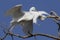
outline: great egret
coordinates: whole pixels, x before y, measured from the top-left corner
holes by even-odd
[[[35,23],[36,24],[37,22],[37,18],[40,17],[39,19],[44,20],[47,18],[47,16],[49,16],[49,14],[46,12],[45,11],[37,11],[35,7],[31,7],[29,11],[23,11],[21,10],[22,5],[19,4],[19,5],[17,5],[10,9],[10,10],[7,11],[7,13],[5,14],[12,16],[12,21],[10,22],[11,23],[11,27],[9,29],[10,32],[15,27],[16,24],[21,24],[23,28],[23,30],[25,34],[30,35],[29,33],[32,33],[33,30],[33,23]],[[44,16],[47,15],[47,16]],[[45,14],[45,15],[44,15]]]

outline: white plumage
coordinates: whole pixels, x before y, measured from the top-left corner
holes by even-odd
[[[49,14],[47,12],[43,11],[36,11],[36,8],[35,7],[31,7],[29,11],[30,12],[23,12],[26,14],[24,16],[20,18],[17,22],[20,22],[22,20],[32,20],[33,18],[33,23],[37,23],[37,19],[40,15],[41,18],[39,19],[44,20],[45,20],[45,17],[46,19],[48,15],[49,16]],[[46,17],[45,15],[47,15]]]
[[[7,15],[13,16],[12,17],[12,19],[11,24],[12,24],[9,30],[11,31],[14,27],[14,25],[18,24],[22,25],[24,33],[28,35],[30,34],[28,33],[32,33],[33,29],[33,23],[35,23],[36,25],[38,17],[41,17],[38,19],[45,20],[47,17],[48,16],[50,15],[46,12],[44,11],[37,11],[35,7],[32,7],[28,10],[30,11],[22,11],[21,8],[23,6],[19,5],[17,5],[15,6],[9,10],[7,11]],[[47,16],[46,17],[46,15],[47,15]],[[13,26],[12,27],[12,25],[13,25]]]

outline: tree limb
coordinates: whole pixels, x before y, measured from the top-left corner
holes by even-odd
[[[17,34],[9,33],[7,34],[11,35],[21,38],[26,39],[24,38],[29,38],[35,36],[43,36],[54,39],[60,40],[60,38],[47,34],[39,33],[41,34],[34,34],[27,36],[29,35],[25,36],[21,36]]]

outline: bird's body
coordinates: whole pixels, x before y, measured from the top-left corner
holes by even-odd
[[[24,12],[25,15],[22,17],[20,18],[25,18],[22,20],[32,20],[33,16],[30,12]]]
[[[23,30],[25,34],[27,34],[28,35],[29,33],[32,33],[33,30],[33,23],[35,23],[36,25],[38,17],[40,17],[39,19],[44,20],[48,17],[46,16],[45,15],[50,15],[47,12],[44,11],[36,11],[35,7],[31,7],[29,11],[21,11],[21,5],[14,6],[11,10],[8,11],[7,13],[10,13],[8,15],[11,15],[12,16],[12,21],[11,22],[12,25],[15,25],[15,24],[21,24],[23,26]],[[12,27],[11,26],[9,30],[12,30],[13,29],[13,26]],[[44,15],[44,14],[46,14]],[[28,33],[28,32],[30,32]]]
[[[24,12],[26,14],[18,20],[18,22],[22,20],[33,20],[33,23],[37,23],[37,18],[41,16],[41,20],[43,20],[48,17],[46,16],[45,15],[50,15],[47,12],[44,11],[30,11],[30,12]],[[44,14],[46,14],[44,15]]]

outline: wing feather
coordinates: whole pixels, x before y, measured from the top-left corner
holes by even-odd
[[[33,30],[33,20],[30,20],[30,21],[21,21],[21,23],[20,24],[22,25],[23,32],[26,34],[29,35],[29,33],[32,33]],[[28,32],[30,32],[28,33]]]
[[[21,7],[22,9],[22,5],[18,4],[20,5],[16,5],[7,11],[6,14],[8,17],[9,15],[12,16],[14,18],[18,18],[22,16],[23,15],[25,14],[23,12],[22,14]]]

